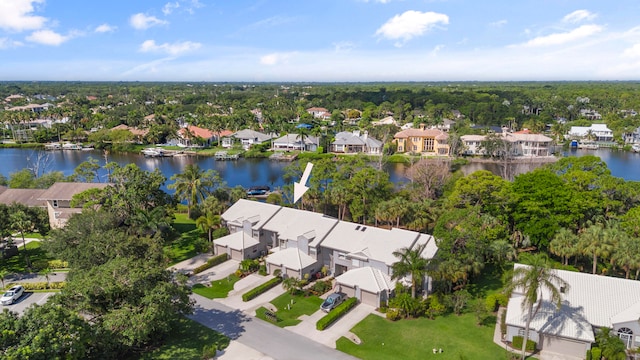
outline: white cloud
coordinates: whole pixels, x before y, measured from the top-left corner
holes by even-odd
[[[158,44],[153,40],[145,40],[141,45],[139,50],[142,52],[159,52],[168,54],[176,56],[186,52],[194,51],[200,48],[202,44],[195,42],[188,41],[182,42],[177,42],[172,44],[168,43]]]
[[[176,1],[175,3],[168,2],[163,6],[162,11],[164,15],[168,15],[172,13],[174,10],[179,8],[180,6],[179,2]]]
[[[445,46],[444,44],[440,44],[436,46],[435,46],[433,50],[430,53],[430,55],[435,56],[443,49],[445,48]]]
[[[281,64],[286,63],[292,58],[295,53],[271,53],[260,57],[260,64],[264,65],[273,66]]]
[[[40,29],[44,26],[48,19],[44,17],[33,15],[34,10],[34,4],[39,4],[44,3],[45,0],[0,0],[0,28],[7,30],[14,31],[36,30]]]
[[[640,57],[640,43],[638,43],[629,48],[625,49],[623,52],[623,56],[626,57],[636,58]]]
[[[568,32],[560,33],[556,33],[544,36],[536,37],[521,45],[525,47],[535,47],[559,45],[568,43],[594,35],[601,32],[604,28],[598,25],[583,25]]]
[[[26,40],[32,42],[44,45],[54,46],[58,46],[72,38],[73,36],[72,34],[68,35],[62,35],[55,32],[51,30],[46,29],[44,30],[39,30],[34,32],[30,35],[26,37]]]
[[[417,36],[420,36],[439,24],[449,24],[449,18],[447,15],[433,12],[423,12],[410,10],[395,16],[389,20],[378,29],[375,34],[382,37],[393,40],[403,40],[395,45],[401,47],[403,43],[408,41]]]
[[[592,13],[587,10],[577,10],[563,17],[562,22],[567,23],[578,23],[584,21],[589,21],[595,19],[597,16],[597,14]]]
[[[130,16],[130,25],[134,28],[139,30],[143,30],[151,27],[157,25],[164,25],[169,23],[164,20],[159,19],[153,16],[148,16],[142,13],[138,13]]]
[[[508,22],[507,20],[503,19],[501,20],[489,23],[490,28],[491,27],[494,27],[499,28],[507,24]]]
[[[106,24],[102,24],[97,27],[96,26],[95,32],[99,33],[114,32],[117,28],[118,27],[114,26],[104,23]]]
[[[0,50],[5,49],[12,48],[24,45],[20,42],[9,39],[11,38],[3,37],[5,38],[0,38]]]
[[[356,45],[351,42],[347,41],[343,41],[341,42],[337,42],[332,44],[334,47],[335,52],[347,52],[352,50],[355,46]]]

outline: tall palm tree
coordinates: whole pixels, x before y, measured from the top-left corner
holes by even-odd
[[[589,226],[579,235],[578,247],[581,251],[583,255],[588,255],[592,256],[592,273],[596,274],[598,258],[606,258],[610,256],[614,249],[614,243],[611,237],[607,236],[607,232],[602,224],[597,223]]]
[[[537,254],[531,257],[531,263],[527,266],[517,267],[514,269],[513,276],[505,288],[505,292],[509,294],[514,291],[522,291],[524,297],[522,301],[523,309],[527,309],[527,313],[522,350],[522,359],[525,360],[525,353],[530,327],[531,321],[539,309],[542,302],[543,293],[547,292],[550,296],[549,300],[559,309],[562,303],[561,288],[564,288],[565,292],[569,290],[569,285],[552,270],[550,269],[548,257],[544,254]]]
[[[427,273],[427,267],[429,263],[429,260],[423,257],[422,253],[428,243],[417,245],[414,249],[404,248],[393,252],[393,256],[400,259],[392,265],[392,279],[398,279],[411,274],[411,285],[412,297],[415,298],[418,281],[422,282],[422,281]]]
[[[611,259],[611,263],[616,266],[619,267],[625,271],[625,278],[629,279],[631,269],[640,269],[640,238],[630,236],[623,232],[620,236],[619,241],[613,252]]]
[[[574,234],[570,229],[562,228],[554,237],[550,243],[550,252],[555,255],[562,257],[563,264],[568,266],[568,261],[569,257],[574,256],[578,253],[578,249],[577,245],[578,241],[578,236]]]
[[[221,219],[220,215],[218,215],[210,211],[206,211],[203,215],[196,219],[196,226],[201,227],[204,232],[205,230],[208,234],[208,238],[210,245],[213,241],[212,236],[213,230],[219,227],[221,223]]]
[[[190,217],[192,207],[206,198],[221,181],[218,175],[212,170],[203,171],[198,165],[188,164],[182,173],[175,174],[170,178],[175,183],[168,185],[168,189],[174,189],[179,199],[187,201],[188,216]]]
[[[10,215],[10,219],[11,227],[14,231],[18,231],[22,237],[25,254],[25,260],[27,267],[31,267],[31,265],[26,246],[25,232],[32,231],[34,227],[34,223],[24,211],[18,210]]]

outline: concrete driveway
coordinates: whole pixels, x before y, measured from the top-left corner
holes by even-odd
[[[327,314],[321,310],[319,310],[310,316],[304,315],[299,318],[303,321],[295,326],[287,327],[284,329],[297,333],[331,348],[336,348],[336,342],[340,337],[351,335],[350,330],[358,323],[370,314],[377,314],[374,307],[366,304],[359,304],[323,331],[316,330],[316,324],[319,319]]]
[[[212,268],[206,270],[198,274],[193,275],[189,278],[187,283],[191,286],[198,284],[204,284],[209,285],[212,281],[224,279],[228,276],[232,274],[238,269],[239,265],[239,261],[230,259]]]
[[[49,297],[55,294],[54,292],[36,292],[38,293],[30,292],[25,292],[18,301],[11,305],[1,306],[2,309],[7,309],[20,315],[22,315],[27,308],[33,304],[43,305],[47,301]]]

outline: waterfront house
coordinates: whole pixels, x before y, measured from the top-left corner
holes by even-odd
[[[191,125],[187,125],[179,130],[178,133],[177,145],[184,147],[206,147],[211,145],[218,140],[218,137],[230,136],[231,132],[227,130],[215,133],[210,130]]]
[[[285,150],[289,151],[293,150],[304,151],[316,151],[319,146],[319,138],[314,136],[304,136],[304,139],[297,134],[288,134],[274,140],[273,141],[273,150]]]
[[[119,125],[114,127],[109,130],[113,131],[120,130],[129,131],[133,136],[136,143],[140,144],[144,142],[144,137],[148,134],[149,130],[147,129],[140,129],[135,127],[131,127],[125,124],[121,124]]]
[[[594,342],[597,329],[612,329],[614,335],[620,338],[628,349],[637,348],[640,344],[640,281],[561,270],[552,270],[570,286],[566,289],[559,287],[562,297],[562,306],[558,310],[555,304],[549,301],[550,295],[544,291],[539,294],[539,301],[534,306],[538,309],[530,322],[529,339],[536,342],[542,358],[546,358],[547,354],[554,354],[556,358],[583,359],[586,352]],[[505,316],[506,330],[506,341],[512,341],[514,336],[523,336],[526,323],[527,311],[523,309],[524,289],[517,288],[511,295]],[[528,266],[515,263],[515,268]]]
[[[605,124],[593,124],[589,127],[579,126],[571,126],[569,133],[569,137],[575,138],[586,139],[592,137],[590,140],[605,142],[609,142],[613,141],[613,131],[608,128]]]
[[[40,199],[41,195],[47,190],[45,189],[24,189],[8,188],[4,186],[0,186],[0,204],[11,205],[15,203],[24,205],[30,207],[39,207],[46,208],[46,203]]]
[[[505,132],[497,134],[498,138],[508,142],[512,157],[518,157],[523,156],[526,157],[545,157],[551,155],[551,151],[552,139],[540,134],[532,134],[527,131],[513,133]],[[485,150],[482,145],[487,138],[485,135],[464,135],[460,137],[465,150],[464,155],[487,155]]]
[[[343,153],[350,154],[354,153],[373,154],[382,154],[383,143],[380,141],[368,136],[368,132],[360,133],[360,131],[354,131],[352,132],[341,132],[335,135],[335,141],[332,142],[330,151],[336,153]]]
[[[252,145],[257,144],[261,144],[270,140],[275,136],[270,134],[266,134],[256,131],[249,129],[245,129],[236,132],[226,137],[222,141],[222,146],[228,148],[233,146],[234,140],[239,140],[241,144],[244,149],[249,149]]]
[[[417,129],[412,128],[403,130],[394,135],[394,141],[397,145],[397,152],[402,153],[415,153],[429,155],[449,155],[448,134],[442,130],[434,129],[425,129],[424,125],[421,125],[421,128]]]

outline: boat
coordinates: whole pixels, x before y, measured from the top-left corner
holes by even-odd
[[[596,143],[592,142],[582,142],[578,144],[578,148],[580,149],[593,150],[597,150],[599,147],[600,146]]]
[[[49,144],[45,144],[45,150],[58,150],[62,149],[62,145],[59,143],[51,143]]]
[[[640,144],[633,144],[632,146],[632,150],[637,153],[640,152]]]
[[[142,150],[143,155],[147,157],[161,157],[165,155],[164,153],[164,149],[160,148],[147,148]]]
[[[66,143],[62,145],[62,150],[82,150],[82,144],[76,143]]]
[[[247,195],[250,196],[260,196],[267,195],[271,189],[270,188],[269,186],[254,186],[247,189]]]

